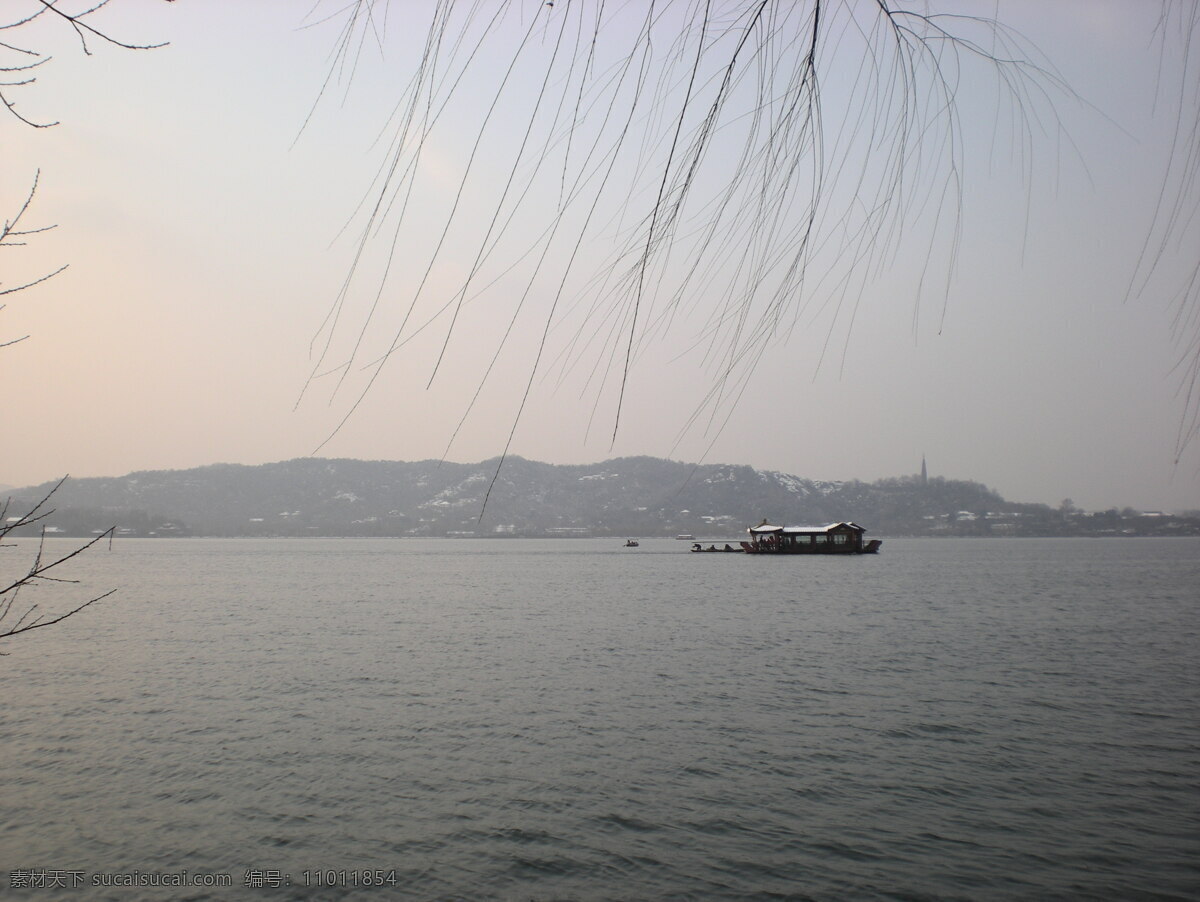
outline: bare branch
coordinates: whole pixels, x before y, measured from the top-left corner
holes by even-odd
[[[39,628],[54,625],[76,614],[95,603],[104,599],[118,591],[114,589],[93,598],[62,614],[49,620],[39,620],[25,625],[17,624],[10,630],[0,630],[0,640]],[[0,652],[0,654],[7,654],[7,652]]]
[[[52,559],[46,557],[47,530],[43,526],[33,559],[27,570],[7,584],[0,586],[0,640],[60,622],[112,594],[112,590],[93,597],[82,603],[73,605],[65,612],[55,616],[39,613],[41,607],[36,603],[20,608],[18,602],[22,592],[43,583],[66,584],[77,584],[78,580],[51,574],[53,570],[66,564],[106,539],[111,543],[117,527],[112,527],[88,541]],[[24,514],[11,520],[7,515],[11,507],[11,499],[6,500],[0,508],[0,540],[15,531],[43,521],[55,512],[48,506],[51,499],[68,478],[64,476],[51,488]],[[3,547],[14,547],[11,542]]]
[[[91,36],[109,44],[125,49],[134,50],[156,49],[167,45],[166,42],[151,44],[139,44],[124,42],[92,26],[85,19],[108,4],[110,0],[101,0],[90,8],[78,13],[70,14],[63,11],[57,6],[55,0],[39,0],[44,11],[57,16],[64,22],[70,26],[79,38],[81,48],[85,54],[92,55],[87,43],[87,38]],[[165,0],[166,3],[174,0]]]
[[[38,613],[39,605],[35,603],[22,610],[17,604],[22,591],[47,583],[61,585],[78,582],[51,572],[71,561],[103,539],[112,540],[116,526],[51,561],[46,560],[46,528],[43,521],[54,512],[47,506],[67,477],[63,478],[26,512],[9,520],[10,500],[0,506],[0,540],[14,532],[42,522],[41,538],[29,570],[4,585],[0,580],[0,639],[59,623],[113,593],[105,592],[54,616]],[[128,50],[152,49],[165,44],[140,44],[120,40],[93,24],[89,18],[109,4],[109,0],[100,0],[74,13],[62,8],[57,0],[37,0],[38,6],[21,17],[0,23],[0,31],[9,35],[18,34],[20,29],[43,16],[55,18],[73,30],[85,55],[91,55],[89,40],[95,40]],[[57,123],[36,121],[19,111],[9,93],[13,89],[30,86],[36,82],[35,70],[49,62],[52,57],[7,38],[0,43],[0,102],[20,123],[37,128],[48,127]],[[0,224],[0,248],[25,246],[27,237],[49,231],[54,226],[28,226],[23,223],[36,197],[41,171],[35,174],[29,192],[13,216]],[[38,285],[65,271],[65,265],[50,272],[8,288],[0,287],[0,296],[10,295]],[[8,348],[29,336],[0,341],[0,348]],[[8,53],[19,59],[11,63],[3,57]]]
[[[55,18],[74,33],[84,54],[92,55],[89,39],[127,50],[149,50],[166,46],[166,42],[147,44],[125,41],[92,24],[91,17],[108,5],[109,0],[101,0],[77,12],[70,12],[62,8],[58,0],[36,0],[38,6],[31,12],[19,18],[0,24],[0,31],[15,32],[44,16]],[[0,43],[0,51],[31,58],[31,61],[12,65],[0,64],[0,103],[22,124],[35,128],[46,128],[58,125],[58,121],[46,122],[38,121],[17,110],[15,101],[6,93],[6,89],[24,87],[35,84],[35,76],[20,77],[16,80],[6,80],[6,73],[26,73],[49,62],[52,57],[38,50],[6,41]]]

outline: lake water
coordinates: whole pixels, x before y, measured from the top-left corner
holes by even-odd
[[[0,663],[0,887],[9,898],[70,899],[1200,899],[1200,542],[1192,540],[887,540],[879,557],[785,558],[687,554],[688,543],[648,539],[635,551],[618,540],[189,540],[125,540],[87,554],[70,574],[85,581],[76,591],[117,587],[119,594],[61,624],[6,643]],[[230,888],[162,888],[154,880],[222,881]],[[0,549],[6,568],[33,546]]]

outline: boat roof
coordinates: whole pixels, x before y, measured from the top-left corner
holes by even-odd
[[[859,532],[865,532],[865,528],[849,521],[842,521],[820,526],[778,526],[765,523],[749,528],[748,533],[761,535],[770,534],[825,534],[840,529],[849,529]]]

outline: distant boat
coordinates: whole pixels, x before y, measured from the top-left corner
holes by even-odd
[[[680,534],[676,536],[676,540],[681,540],[690,541],[694,540],[694,535],[690,534]]]
[[[625,543],[624,547],[631,548],[635,548],[640,546],[637,540],[630,539]]]
[[[846,521],[820,526],[777,526],[769,524],[765,520],[760,525],[747,529],[751,539],[740,543],[745,552],[755,554],[877,554],[882,543],[877,539],[864,542],[865,529],[857,524]]]

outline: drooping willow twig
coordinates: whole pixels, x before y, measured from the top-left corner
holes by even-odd
[[[1154,292],[1165,293],[1171,300],[1171,324],[1179,352],[1174,363],[1184,406],[1176,436],[1175,459],[1176,465],[1200,433],[1200,255],[1195,251],[1200,245],[1200,6],[1186,2],[1163,2],[1155,33],[1163,70],[1160,87],[1167,112],[1173,122],[1171,142],[1151,222],[1139,252],[1127,292],[1127,298],[1144,297]],[[1181,257],[1186,265],[1181,278],[1171,285],[1164,274],[1168,263]],[[1169,68],[1178,74],[1172,79]]]
[[[425,36],[397,102],[386,153],[358,223],[354,263],[320,333],[310,386],[323,372],[335,373],[351,417],[394,355],[417,335],[440,332],[436,376],[469,310],[505,310],[479,389],[518,335],[532,334],[524,390],[514,405],[511,444],[534,378],[551,371],[583,378],[583,396],[619,430],[628,385],[669,332],[682,333],[705,361],[710,388],[681,429],[717,434],[745,388],[764,349],[802,329],[823,332],[822,351],[811,367],[847,350],[863,290],[901,261],[921,273],[912,301],[914,324],[931,297],[945,310],[964,226],[963,190],[971,175],[964,134],[974,123],[1006,130],[1026,171],[1032,171],[1037,135],[1061,132],[1055,103],[1075,95],[1031,42],[996,18],[953,11],[955,5],[891,0],[649,0],[644,5],[578,0],[510,4],[440,0],[424,25],[407,18],[403,26]],[[341,72],[356,69],[364,47],[388,46],[387,0],[353,0],[334,57]],[[959,92],[985,78],[994,86],[997,103],[986,109],[961,106]],[[387,309],[399,324],[368,352],[369,327]],[[357,292],[367,299],[362,315],[352,313]]]

